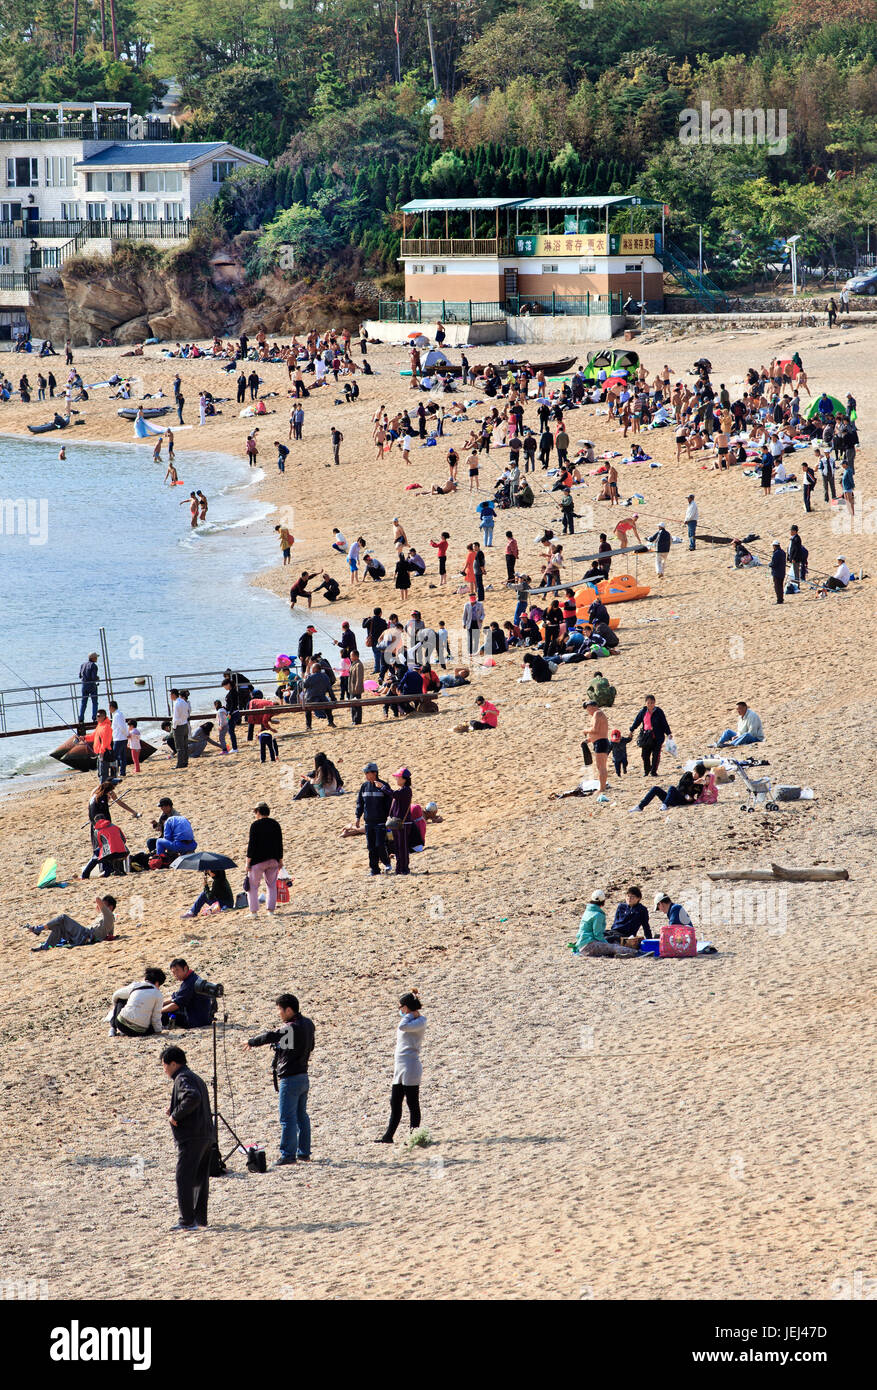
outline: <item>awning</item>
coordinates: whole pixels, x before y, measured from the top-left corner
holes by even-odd
[[[414,199],[403,205],[399,210],[405,213],[417,213],[439,211],[493,211],[501,208],[526,205],[527,200],[522,198],[430,198],[426,199]]]

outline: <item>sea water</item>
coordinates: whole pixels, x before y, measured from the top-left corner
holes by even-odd
[[[317,625],[328,655],[337,625],[318,612],[291,612],[286,601],[247,582],[252,572],[281,560],[271,507],[253,495],[262,473],[229,456],[204,452],[177,452],[176,465],[183,486],[163,484],[166,463],[154,464],[149,440],[142,445],[79,444],[67,433],[54,432],[43,439],[0,438],[0,690],[75,680],[88,652],[100,651],[99,628],[105,627],[113,681],[149,674],[154,678],[157,713],[165,714],[164,675],[235,668],[247,672],[272,665],[278,652],[294,652],[306,623]],[[0,784],[25,775],[64,771],[46,755],[67,737],[66,733],[0,740]],[[209,497],[207,524],[191,530],[188,493],[199,488]],[[43,723],[60,724],[71,720],[70,698],[63,690],[52,700],[60,717],[45,708]],[[32,708],[7,711],[9,729],[37,725]],[[124,713],[134,717],[149,713],[145,696],[119,700]],[[221,689],[196,695],[198,710],[210,709]],[[146,725],[143,734],[151,742],[158,725]],[[102,680],[99,699],[104,707],[108,697]],[[57,458],[62,443],[68,458]]]

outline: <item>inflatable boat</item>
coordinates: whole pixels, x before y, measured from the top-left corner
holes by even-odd
[[[650,593],[650,586],[637,583],[633,576],[625,574],[612,577],[607,580],[595,581],[576,593],[577,607],[583,605],[585,614],[595,594],[607,605],[629,601],[645,597]],[[616,625],[610,622],[610,626]]]
[[[158,418],[163,416],[170,412],[172,407],[168,405],[160,407],[155,407],[143,408],[142,413],[142,417],[146,419]],[[128,407],[117,410],[119,416],[128,420],[135,420],[138,415],[138,407]]]
[[[37,426],[29,425],[27,427],[30,432],[34,434],[40,434],[63,429],[69,426],[71,422],[69,416],[65,417],[56,413],[53,420]]]
[[[93,772],[97,766],[97,760],[90,743],[74,734],[50,754],[51,757],[76,771]],[[146,760],[155,753],[156,748],[142,739],[140,754],[141,762]],[[132,766],[129,752],[127,765]]]

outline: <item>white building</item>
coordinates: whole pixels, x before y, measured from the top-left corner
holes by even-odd
[[[41,270],[57,267],[71,254],[107,254],[120,240],[138,240],[160,245],[187,238],[194,209],[216,196],[224,179],[239,165],[264,165],[267,161],[225,142],[175,143],[170,120],[132,115],[129,104],[63,102],[58,104],[0,104],[0,339],[11,337],[14,326],[26,323],[30,296]]]

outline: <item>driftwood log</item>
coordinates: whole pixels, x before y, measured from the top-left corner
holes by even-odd
[[[796,868],[771,864],[770,869],[735,869],[711,872],[707,876],[714,881],[730,881],[737,880],[753,882],[771,882],[775,881],[800,882],[849,880],[848,869],[831,867]]]

